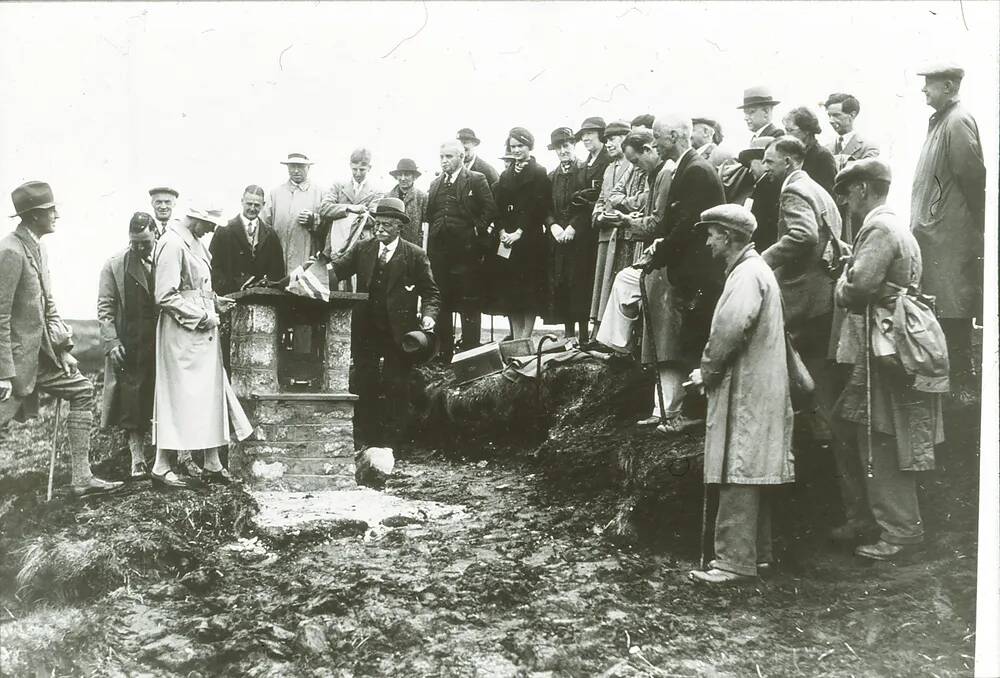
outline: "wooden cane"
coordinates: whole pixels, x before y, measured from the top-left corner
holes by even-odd
[[[865,320],[864,324],[865,344],[866,388],[866,425],[867,464],[866,473],[868,478],[874,478],[873,465],[872,442],[872,429],[871,384],[872,380],[871,375],[872,366],[871,355],[871,308],[869,304],[865,309]]]
[[[661,425],[666,423],[667,417],[664,402],[663,388],[659,376],[659,362],[657,354],[655,338],[653,335],[653,329],[650,320],[649,305],[645,286],[646,270],[642,269],[640,273],[639,284],[641,299],[642,312],[645,326],[644,334],[648,332],[650,339],[650,351],[653,357],[655,386],[660,412],[660,421]]]
[[[61,417],[62,404],[62,400],[57,398],[55,402],[55,414],[50,459],[46,501],[49,502],[52,498],[54,473],[56,460],[58,435]]]

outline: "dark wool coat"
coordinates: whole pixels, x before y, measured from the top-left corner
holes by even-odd
[[[807,146],[802,168],[809,176],[825,190],[832,195],[834,180],[838,170],[835,158],[829,150],[814,140],[811,145]]]
[[[548,253],[546,260],[546,306],[543,314],[546,323],[566,323],[589,318],[596,254],[596,239],[591,227],[591,215],[592,205],[578,198],[577,205],[572,204],[580,191],[588,189],[586,166],[575,162],[567,173],[559,167],[549,174],[552,190],[552,198],[546,222],[546,238]],[[564,228],[571,227],[575,230],[573,241],[557,242],[547,228],[555,223]]]
[[[274,281],[282,279],[286,274],[284,256],[278,236],[272,228],[258,220],[257,247],[251,247],[241,219],[238,214],[223,227],[217,229],[211,240],[210,246],[213,288],[217,294],[224,295],[237,291],[251,277],[261,278],[266,275],[269,280]]]

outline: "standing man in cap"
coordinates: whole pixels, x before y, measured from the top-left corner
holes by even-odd
[[[368,294],[367,302],[355,306],[352,315],[352,355],[356,372],[356,389],[359,400],[355,416],[357,441],[366,446],[386,445],[396,447],[403,442],[409,415],[409,398],[407,387],[413,362],[403,349],[404,336],[419,329],[428,332],[434,330],[440,307],[440,294],[431,272],[431,265],[424,250],[400,237],[400,227],[409,221],[403,201],[388,196],[380,200],[373,209],[375,238],[357,244],[341,257],[331,262],[330,288],[335,289],[337,280],[357,275],[359,292]],[[384,393],[388,410],[383,417],[379,410],[379,396]],[[417,319],[417,301],[420,297],[419,326]],[[380,359],[384,363],[380,376]]]
[[[461,128],[457,134],[457,138],[462,144],[465,152],[464,165],[468,170],[482,173],[487,179],[488,184],[492,188],[496,183],[499,177],[498,173],[494,167],[478,156],[476,150],[481,143],[472,129],[468,128]]]
[[[631,262],[631,251],[625,257],[626,242],[619,229],[624,215],[618,208],[622,200],[611,201],[612,191],[634,168],[624,155],[622,143],[631,131],[626,121],[614,121],[605,128],[605,148],[610,162],[605,170],[599,194],[592,211],[592,222],[597,235],[597,247],[594,283],[592,294],[590,317],[595,324],[595,333],[603,316],[615,277],[619,271]]]
[[[853,95],[845,93],[831,93],[823,104],[826,111],[830,126],[838,137],[827,147],[833,154],[837,164],[838,172],[849,162],[878,156],[880,151],[878,146],[858,134],[854,127],[860,111],[860,103]]]
[[[427,202],[428,198],[426,193],[414,186],[415,180],[421,175],[415,162],[408,158],[404,158],[399,161],[395,170],[388,172],[397,180],[397,185],[390,190],[388,197],[397,198],[403,202],[408,219],[407,223],[401,226],[400,234],[403,239],[420,247],[424,248],[424,232],[423,225],[426,221]]]
[[[722,140],[721,125],[715,120],[703,117],[692,119],[692,146],[697,154],[707,161],[716,169],[733,159],[733,155],[719,146]]]
[[[774,107],[781,102],[774,99],[769,88],[761,86],[747,88],[744,92],[743,105],[736,108],[743,110],[745,122],[753,137],[779,137],[785,134],[784,130],[772,124],[772,118]]]
[[[148,214],[137,211],[129,222],[129,248],[108,259],[101,272],[98,294],[97,313],[105,359],[103,399],[101,428],[117,426],[126,431],[131,458],[131,476],[133,480],[146,478],[149,471],[145,457],[144,438],[149,431],[153,412],[153,399],[155,383],[155,346],[158,311],[153,297],[154,283],[152,268],[152,255],[156,240],[154,218]]]
[[[168,187],[162,186],[150,189],[149,193],[151,200],[151,205],[156,222],[155,225],[155,233],[157,238],[161,237],[166,230],[168,222],[171,218],[175,202],[179,197],[179,193],[175,189]]]
[[[322,248],[322,239],[316,232],[319,225],[319,209],[323,198],[321,189],[308,179],[312,161],[303,153],[291,153],[280,163],[286,166],[289,180],[272,190],[260,216],[263,221],[275,230],[283,251],[285,271],[291,272],[301,265],[313,254]]]
[[[105,481],[92,475],[89,453],[92,418],[93,384],[77,370],[77,362],[70,352],[73,347],[71,328],[62,321],[54,304],[46,252],[39,240],[55,230],[58,216],[51,187],[46,182],[32,181],[21,185],[12,192],[15,215],[21,221],[15,230],[0,240],[0,428],[16,417],[20,421],[38,415],[38,391],[69,401],[69,413],[66,418],[71,466],[71,492],[79,496],[105,492],[118,488],[122,483]]]
[[[210,244],[210,252],[212,256],[212,287],[217,294],[226,295],[240,290],[245,283],[252,278],[259,280],[266,278],[271,281],[281,280],[286,274],[284,257],[280,240],[275,230],[261,221],[260,214],[264,206],[264,189],[256,185],[249,185],[244,190],[241,202],[241,212],[222,227],[216,230]]]
[[[886,204],[891,180],[890,167],[879,159],[862,159],[848,166],[836,176],[835,191],[843,198],[854,222],[860,225],[851,260],[836,286],[836,303],[849,311],[842,328],[838,360],[852,365],[850,377],[837,406],[837,421],[846,428],[844,437],[854,449],[854,473],[861,477],[862,464],[871,470],[857,494],[843,497],[848,517],[863,516],[869,525],[873,515],[881,534],[877,542],[864,542],[854,550],[858,556],[876,560],[891,560],[923,541],[924,532],[918,504],[916,472],[935,469],[935,445],[944,441],[941,397],[937,393],[920,390],[923,385],[904,372],[887,368],[868,355],[870,338],[865,336],[865,314],[885,306],[885,297],[897,295],[897,288],[919,288],[922,268],[920,247],[909,229]],[[866,427],[870,405],[870,427]]]
[[[243,440],[253,431],[230,385],[224,370],[219,335],[220,314],[228,312],[236,303],[213,292],[210,266],[211,256],[201,241],[202,236],[225,224],[221,211],[191,208],[183,218],[172,222],[167,232],[157,243],[154,253],[155,279],[155,300],[160,310],[156,333],[156,366],[153,434],[156,456],[151,475],[154,485],[164,488],[183,488],[191,486],[192,481],[181,478],[171,466],[170,452],[178,452],[178,463],[189,477],[225,484],[232,483],[232,477],[222,464],[218,449],[229,444],[231,416],[238,439]],[[204,470],[198,468],[190,458],[182,462],[179,451],[204,450]]]
[[[440,322],[438,326],[439,356],[449,363],[454,352],[453,311],[461,314],[463,351],[480,345],[484,285],[482,264],[488,241],[488,230],[495,213],[493,194],[484,175],[466,168],[463,163],[464,151],[458,140],[447,140],[440,147],[441,174],[434,179],[429,190],[426,217],[429,225],[427,252],[441,296]]]
[[[926,103],[934,110],[914,174],[911,202],[911,228],[920,246],[924,264],[922,286],[925,293],[936,297],[936,310],[947,339],[953,378],[952,388],[959,403],[964,403],[975,398],[974,374],[979,362],[972,349],[972,318],[982,317],[983,260],[985,220],[985,170],[982,147],[976,121],[960,101],[959,92],[965,70],[955,65],[941,65],[924,70]]]
[[[753,216],[742,206],[727,204],[704,211],[698,226],[707,226],[707,244],[714,258],[725,266],[726,282],[712,317],[710,333],[698,368],[689,375],[692,382],[703,387],[708,395],[708,416],[705,442],[704,483],[719,484],[719,505],[715,523],[714,558],[706,569],[691,571],[690,578],[699,583],[720,584],[758,575],[758,564],[772,562],[770,487],[795,482],[791,442],[793,422],[786,357],[781,293],[773,272],[754,249],[751,240],[756,225]]]

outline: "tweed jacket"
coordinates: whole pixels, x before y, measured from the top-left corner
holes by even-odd
[[[852,136],[838,154],[836,150],[836,139],[828,144],[826,146],[837,162],[837,170],[842,169],[848,162],[880,156],[880,149],[876,144],[864,138],[855,131]]]
[[[414,186],[404,197],[398,185],[392,188],[388,195],[403,201],[406,213],[410,220],[409,224],[401,225],[400,234],[403,239],[423,248],[423,231],[422,224],[426,222],[428,194]]]

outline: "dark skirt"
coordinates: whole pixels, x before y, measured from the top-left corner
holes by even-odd
[[[500,244],[499,235],[493,238],[490,251],[486,255],[485,271],[490,282],[490,290],[485,312],[490,314],[505,315],[516,313],[541,313],[545,294],[544,269],[544,241],[539,234],[533,237],[525,235],[510,249],[510,256],[505,258],[497,254]]]
[[[590,313],[596,262],[597,243],[591,238],[574,240],[568,243],[557,243],[553,240],[548,240],[548,253],[546,271],[547,289],[546,304],[543,314],[545,322],[549,324],[566,323],[588,319]]]

